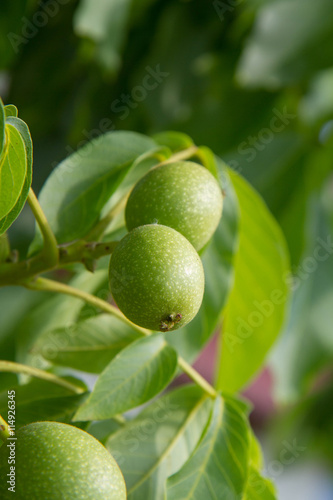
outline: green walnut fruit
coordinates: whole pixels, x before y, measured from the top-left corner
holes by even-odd
[[[201,261],[196,251],[186,238],[173,229],[162,225],[153,224],[139,227],[134,229],[125,236],[116,247],[111,256],[109,272],[111,292],[117,305],[124,315],[134,323],[145,328],[157,331],[168,331],[177,329],[189,323],[197,313],[201,305],[204,289],[204,273]]]
[[[156,223],[171,227],[185,236],[192,244],[199,251],[209,240],[215,231],[221,218],[223,203],[223,198],[220,186],[212,174],[204,167],[193,162],[185,161],[179,161],[153,168],[136,184],[130,195],[126,206],[125,217],[128,230],[146,224]]]
[[[66,424],[55,422],[37,422],[25,426],[19,429],[15,436],[15,441],[7,440],[0,448],[0,499],[33,500],[126,500],[126,491],[124,479],[116,462],[102,444],[89,434],[75,427]],[[15,488],[15,493],[7,488]],[[15,462],[11,461],[15,456]]]

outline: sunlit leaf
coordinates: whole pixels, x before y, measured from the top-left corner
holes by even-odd
[[[6,127],[6,143],[0,159],[0,222],[13,209],[19,198],[25,181],[27,170],[27,160],[24,142],[19,132],[13,125],[7,124]],[[2,228],[3,233],[5,229]]]
[[[228,392],[235,392],[246,384],[253,376],[261,366],[268,352],[281,330],[286,318],[289,293],[288,280],[289,264],[287,247],[282,232],[260,197],[250,186],[247,182],[235,173],[230,171],[231,179],[237,194],[241,212],[239,249],[235,261],[235,282],[228,302],[223,330],[218,371],[217,385],[219,389]]]
[[[177,355],[173,348],[168,345],[161,334],[156,334],[136,341],[123,350],[112,360],[99,377],[91,394],[87,400],[78,411],[74,417],[74,421],[87,420],[102,420],[140,405],[152,398],[164,389],[171,380],[177,367]]]
[[[125,38],[127,22],[130,4],[130,0],[81,0],[74,17],[74,27],[75,31],[78,35],[90,38],[95,42],[98,49],[97,53],[98,57],[108,69],[114,72],[119,68],[121,59],[119,53]]]
[[[84,236],[99,218],[102,209],[131,168],[135,160],[141,155],[156,147],[155,143],[147,137],[136,133],[115,131],[103,135],[88,143],[59,164],[49,177],[40,193],[39,201],[59,244]],[[35,251],[41,244],[41,235],[37,229],[36,239],[32,246],[31,251]]]
[[[239,410],[238,406],[234,404],[233,400],[224,400],[218,396],[215,401],[210,421],[198,446],[180,471],[169,478],[167,482],[167,499],[174,500],[217,500],[221,498],[226,498],[232,500],[239,500],[246,484],[248,472],[249,439],[247,422],[244,416]]]
[[[127,324],[115,317],[107,314],[101,314],[73,324],[68,327],[63,327],[48,331],[39,338],[32,351],[40,353],[46,359],[55,364],[66,366],[87,372],[98,373],[105,369],[108,364],[119,352],[141,336],[136,330]]]
[[[253,34],[248,40],[239,63],[238,72],[238,78],[242,84],[250,86],[271,88],[275,89],[302,80],[318,69],[324,68],[332,64],[333,48],[333,36],[332,32],[333,20],[333,13],[330,0],[319,0],[315,2],[308,0],[279,0],[279,1],[264,3],[257,16]]]
[[[32,142],[29,129],[25,122],[13,115],[9,115],[5,123],[12,125],[20,134],[24,142],[26,159],[26,175],[23,187],[22,188],[20,196],[12,209],[7,215],[7,216],[0,220],[0,232],[5,232],[17,218],[26,202],[31,185],[32,179],[32,166],[33,162],[32,151]]]
[[[187,460],[197,444],[206,425],[212,405],[212,401],[204,395],[197,386],[185,386],[166,394],[148,406],[133,420],[127,423],[124,428],[111,435],[107,441],[106,446],[117,461],[120,466],[125,478],[129,500],[159,500],[164,498],[164,491],[166,478],[179,470]]]

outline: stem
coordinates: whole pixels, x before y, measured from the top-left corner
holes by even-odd
[[[10,427],[7,422],[3,419],[1,415],[0,416],[0,439],[4,442],[6,441],[9,436],[10,438]]]
[[[65,284],[52,280],[40,277],[36,279],[25,283],[24,286],[30,289],[43,291],[47,291],[64,294],[78,298],[107,313],[114,315],[131,326],[143,335],[147,336],[151,334],[151,332],[134,324],[123,315],[120,310],[103,300],[95,296],[83,291]]]
[[[30,188],[28,196],[28,201],[29,205],[40,228],[44,241],[43,254],[44,258],[49,265],[53,266],[57,265],[58,261],[58,251],[57,242],[55,237],[51,229],[44,213],[42,209],[32,188]]]
[[[129,320],[115,307],[101,299],[88,293],[64,284],[44,278],[37,278],[36,280],[28,282],[24,285],[29,289],[62,293],[76,297],[104,311],[117,317],[143,335],[148,336],[152,334],[152,332],[136,325]],[[211,397],[215,398],[218,394],[213,387],[189,364],[182,358],[178,355],[178,364],[182,371],[185,373]]]
[[[166,160],[165,160],[156,166],[167,164],[170,163],[177,161],[185,160],[191,157],[196,155],[198,151],[198,147],[194,145],[186,149],[177,153],[176,153]]]
[[[101,238],[109,225],[115,217],[115,216],[119,214],[123,208],[125,208],[129,194],[130,193],[126,193],[116,204],[92,229],[87,235],[86,238],[89,241],[94,240],[92,241],[98,240]]]
[[[119,424],[123,426],[124,425],[126,424],[126,419],[120,414],[118,415],[113,415],[112,418],[114,420]]]
[[[184,359],[182,357],[178,356],[178,365],[181,370],[185,373],[198,385],[212,398],[216,398],[218,394],[214,388]]]
[[[56,268],[60,268],[71,263],[80,262],[86,265],[88,261],[93,261],[106,255],[110,255],[117,243],[113,241],[97,243],[98,242],[88,242],[83,240],[79,240],[67,245],[59,245],[59,261],[56,265],[50,263],[46,264],[40,254],[26,260],[16,263],[0,263],[0,286],[19,284],[23,283],[28,279],[45,272],[50,271]]]
[[[21,373],[35,377],[44,380],[48,381],[55,384],[63,387],[77,394],[81,394],[86,391],[80,387],[69,382],[53,374],[37,368],[15,362],[0,360],[0,372]]]

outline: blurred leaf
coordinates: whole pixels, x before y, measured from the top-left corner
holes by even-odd
[[[8,1],[4,1],[1,3],[0,32],[7,35],[0,38],[0,68],[4,69],[8,68],[18,55],[21,48],[29,41],[29,37],[26,36],[27,22],[28,20],[26,16],[29,12],[31,10],[32,4],[31,0],[17,0],[14,5],[10,0]]]
[[[305,398],[301,398],[288,412],[281,413],[274,423],[271,434],[273,438],[272,442],[274,453],[277,453],[281,446],[281,442],[285,440],[294,444],[297,443],[298,453],[306,452],[306,456],[318,456],[318,453],[325,455],[333,466],[333,451],[330,438],[333,434],[333,385],[329,375],[322,378],[322,386],[318,388]]]
[[[2,102],[1,97],[0,100],[0,159],[5,145],[6,140],[5,127],[5,109]]]
[[[274,350],[272,358],[272,365],[274,373],[276,398],[284,402],[294,401],[301,397],[308,388],[315,374],[333,360],[333,341],[331,325],[333,324],[333,312],[332,308],[333,294],[332,284],[333,258],[332,228],[329,215],[333,221],[333,215],[328,213],[321,203],[317,201],[312,208],[312,215],[309,226],[308,243],[308,248],[297,270],[293,285],[293,297],[290,318],[282,337]]]
[[[8,238],[7,233],[3,233],[5,234],[0,235],[0,263],[6,261],[10,254],[10,246]]]
[[[18,110],[16,106],[14,105],[6,105],[4,108],[6,118],[11,117],[17,117],[18,115]]]
[[[237,76],[242,85],[253,87],[264,87],[270,89],[274,89],[306,79],[315,71],[328,66],[332,64],[333,52],[333,15],[331,0],[319,0],[315,3],[311,0],[278,0],[264,5],[258,12],[253,33],[248,40],[239,63]]]
[[[70,422],[72,416],[82,402],[85,398],[87,394],[75,395],[70,391],[66,389],[44,381],[34,379],[27,384],[16,386],[11,386],[9,390],[15,390],[15,411],[16,419],[15,424],[17,428],[35,421],[46,420],[54,420],[64,422]],[[8,391],[0,392],[0,414],[6,417],[8,409]]]
[[[215,156],[211,149],[205,146],[200,146],[198,149],[198,153],[197,153],[200,160],[205,168],[207,168],[214,177],[218,179],[218,173]]]
[[[259,471],[263,469],[263,457],[260,445],[251,428],[250,430],[250,462],[248,476],[244,494],[243,495],[242,500],[256,500],[259,498],[263,500],[277,500],[274,487],[270,480],[262,477]]]
[[[2,219],[12,210],[18,200],[24,184],[27,172],[27,160],[24,143],[20,134],[14,126],[7,124],[6,127],[6,143],[0,159],[0,224],[2,223]],[[5,228],[2,228],[2,232],[4,232]]]
[[[289,266],[287,249],[282,232],[260,197],[250,186],[247,182],[234,172],[230,171],[231,180],[236,191],[241,211],[240,236],[239,249],[235,262],[235,282],[228,302],[223,330],[218,370],[217,387],[226,392],[235,392],[246,384],[261,366],[267,354],[277,337],[284,323],[287,309],[289,291],[287,281]]]
[[[193,361],[214,332],[221,323],[222,314],[233,283],[233,260],[238,247],[238,229],[239,209],[236,195],[227,171],[220,160],[216,158],[222,188],[225,192],[224,204],[222,218],[216,231],[210,243],[204,252],[202,258],[205,274],[205,290],[202,305],[196,317],[187,325],[176,332],[169,332],[165,337],[169,343],[175,347],[178,353],[189,361]]]
[[[17,361],[36,366],[44,366],[47,362],[38,354],[34,354],[32,348],[37,339],[46,332],[61,327],[65,327],[70,328],[75,324],[85,304],[82,300],[64,295],[52,295],[46,293],[42,295],[47,298],[20,318],[20,323],[16,326],[17,350]],[[83,272],[74,277],[70,282],[71,286],[76,287],[87,292],[92,293],[103,283],[107,283],[107,276],[105,271],[98,271],[92,275],[90,272]],[[95,309],[90,308],[91,314],[95,314]],[[29,292],[31,296],[35,293]]]
[[[90,434],[94,436],[97,439],[105,446],[106,442],[110,435],[114,433],[123,427],[121,423],[116,420],[111,418],[106,420],[100,421],[91,422],[86,430]]]
[[[125,477],[128,495],[128,500],[159,500],[163,498],[166,478],[179,470],[187,460],[197,444],[207,423],[212,405],[212,401],[203,395],[202,390],[195,386],[184,386],[166,394],[152,403],[146,408],[133,420],[127,423],[125,427],[110,436],[106,443],[106,447],[116,459]]]
[[[46,359],[55,364],[71,367],[76,369],[93,373],[100,373],[121,350],[137,339],[142,337],[134,328],[115,317],[107,314],[99,314],[99,315],[74,324],[69,327],[64,327],[53,330],[49,330],[43,335],[39,337],[32,351],[40,354]]]
[[[248,471],[249,440],[247,423],[245,417],[231,399],[224,400],[219,396],[215,399],[210,421],[197,447],[183,467],[167,480],[167,498],[172,500],[199,499],[216,500],[220,498],[227,498],[231,500],[238,500],[245,487]]]
[[[117,71],[121,63],[120,52],[125,38],[127,21],[130,8],[130,0],[81,0],[74,16],[74,29],[77,35],[91,38],[96,44],[97,48],[97,56],[102,62],[106,68],[113,72]]]
[[[261,131],[252,136],[253,143],[248,138],[239,145],[237,150],[228,154],[223,157],[227,164],[228,164],[248,180],[253,187],[257,190],[264,199],[270,210],[277,216],[284,208],[289,201],[300,184],[300,179],[304,169],[303,163],[300,161],[309,150],[309,146],[306,145],[304,139],[300,134],[293,132],[283,131],[276,133],[267,128],[267,140],[270,136],[271,141],[265,144],[261,141],[260,136]],[[281,122],[281,126],[284,130],[286,127]]]
[[[39,292],[34,294],[21,287],[13,287],[2,287],[0,290],[0,348],[1,358],[5,360],[16,360],[15,348],[17,329],[23,316],[42,298]],[[0,388],[4,389],[17,384],[18,378],[16,374],[6,373],[0,373]],[[18,316],[17,311],[21,311]]]
[[[171,152],[168,147],[155,145],[155,147],[137,157],[132,166],[123,180],[109,200],[103,209],[101,216],[108,213],[110,209],[114,207],[130,190],[138,180],[142,177],[153,167],[163,160],[169,158],[171,154]],[[120,215],[123,219],[122,222],[125,226],[125,221],[123,217],[123,210]],[[109,229],[113,228],[114,222],[113,220]]]
[[[260,497],[260,500],[277,500],[276,492],[272,483],[270,480],[263,477],[260,474],[253,466],[249,466],[248,480],[246,484],[246,488],[242,500],[258,500]]]
[[[187,148],[193,145],[193,141],[189,135],[180,132],[170,131],[165,132],[161,132],[153,136],[153,138],[157,144],[168,146],[172,152],[176,152]]]
[[[160,333],[136,341],[120,352],[111,362],[99,377],[91,394],[75,415],[74,421],[87,420],[102,420],[140,405],[149,400],[162,391],[172,379],[177,367],[177,353],[165,341]]]
[[[49,177],[40,193],[39,201],[59,244],[84,236],[98,219],[102,209],[131,168],[137,157],[151,149],[156,148],[156,144],[149,138],[136,133],[115,131],[100,136],[87,144],[59,164]],[[36,236],[30,251],[35,251],[40,247],[42,239],[38,227]]]
[[[32,151],[33,153],[32,141],[29,129],[25,122],[18,118],[14,116],[8,116],[6,123],[11,125],[15,127],[20,134],[24,142],[25,148],[26,160],[27,166],[26,175],[23,187],[20,195],[15,205],[7,216],[3,218],[0,222],[0,231],[6,231],[10,226],[17,218],[24,206],[26,202],[31,185],[32,181],[32,168],[33,160]]]
[[[250,429],[250,461],[253,466],[258,470],[261,470],[263,466],[263,460],[262,451],[259,442],[256,437],[252,429]]]
[[[333,67],[315,74],[310,84],[308,92],[301,98],[299,105],[299,113],[302,120],[310,125],[314,125],[319,121],[323,121],[328,119],[333,116]]]

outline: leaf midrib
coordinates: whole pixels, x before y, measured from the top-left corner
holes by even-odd
[[[183,431],[186,427],[193,419],[199,410],[203,403],[207,398],[203,396],[198,402],[191,411],[183,424],[179,429],[174,438],[169,444],[158,460],[134,486],[128,491],[128,496],[132,492],[136,490],[145,480],[151,476],[153,472],[163,461],[175,445],[182,435]]]

